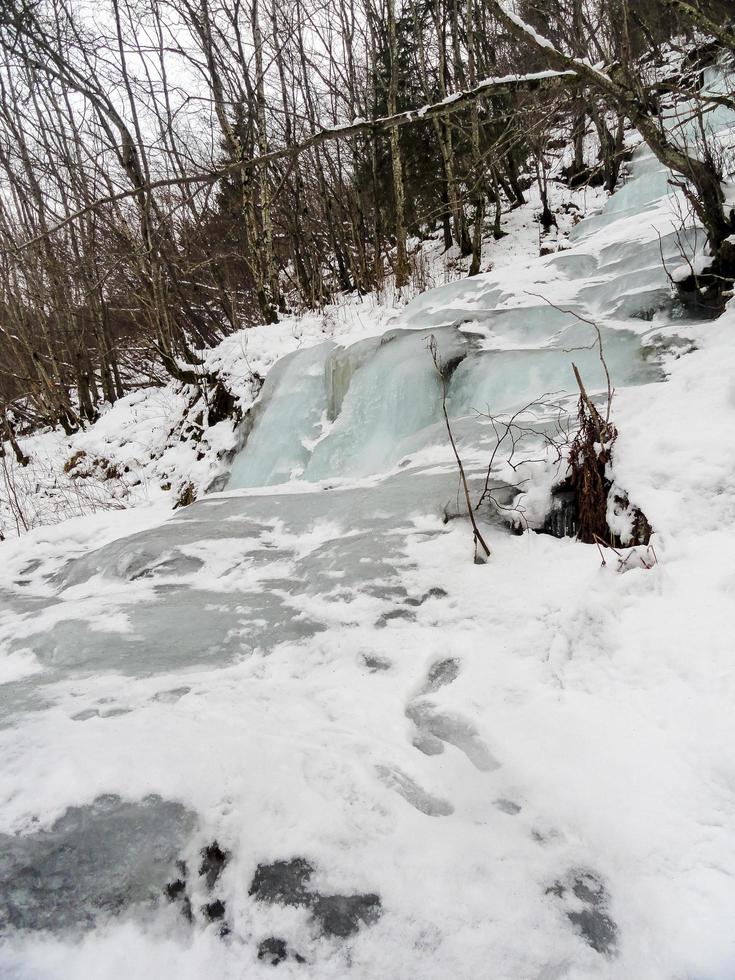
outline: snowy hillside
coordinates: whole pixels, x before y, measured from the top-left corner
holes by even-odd
[[[21,980],[290,977],[380,980],[730,980],[735,974],[735,725],[734,702],[735,550],[735,309],[714,321],[695,320],[674,301],[668,271],[701,253],[702,233],[680,224],[682,198],[643,145],[635,151],[628,180],[600,212],[575,226],[567,248],[538,259],[515,254],[488,273],[433,288],[389,316],[355,307],[335,314],[328,332],[321,316],[252,331],[229,339],[211,355],[240,387],[245,419],[207,432],[202,456],[170,439],[171,422],[188,412],[173,387],[130,395],[91,429],[53,452],[88,452],[140,467],[139,440],[159,441],[156,457],[129,509],[102,509],[4,541],[0,574],[0,976]],[[607,396],[597,331],[615,390],[610,415],[618,430],[610,478],[653,526],[652,547],[606,550],[527,529],[544,523],[552,485],[562,477],[578,398],[572,361],[602,406]],[[446,405],[475,500],[480,495],[500,423],[529,402],[522,445],[497,452],[490,477],[497,503],[477,510],[491,559],[477,564],[442,414],[442,385],[426,345],[433,335],[447,370]],[[161,483],[217,479],[223,487],[172,513]],[[723,107],[710,121],[726,145],[733,119]]]

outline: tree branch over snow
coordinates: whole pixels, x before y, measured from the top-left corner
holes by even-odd
[[[363,135],[372,136],[428,119],[450,115],[488,97],[519,92],[536,93],[552,91],[577,85],[580,80],[579,71],[563,69],[486,78],[473,87],[451,95],[441,101],[391,115],[370,119],[355,119],[351,123],[320,129],[298,142],[256,157],[238,159],[224,166],[181,176],[150,181],[125,191],[101,197],[71,214],[41,234],[22,243],[11,251],[18,252],[35,244],[67,226],[79,218],[102,207],[162,188],[193,186],[205,187],[231,174],[257,170],[278,161],[293,158],[326,142]],[[38,65],[37,70],[44,70],[42,65]]]
[[[663,0],[667,5],[683,13],[693,24],[704,32],[717,38],[721,43],[735,51],[735,31],[713,20],[686,0]]]
[[[494,6],[501,19],[512,35],[522,41],[527,41],[545,55],[549,63],[560,72],[572,71],[584,81],[597,88],[619,97],[621,93],[619,87],[607,73],[580,58],[575,58],[559,50],[553,43],[520,17],[504,7],[500,0],[495,0]]]
[[[495,0],[494,8],[512,35],[533,45],[548,61],[554,68],[561,72],[571,71],[584,81],[617,100],[623,96],[623,92],[607,73],[585,61],[562,52],[547,38],[538,33],[534,28],[504,6],[499,0]]]
[[[675,143],[666,132],[659,118],[652,114],[650,107],[646,104],[639,78],[634,74],[628,79],[622,71],[607,73],[585,61],[562,51],[514,13],[508,11],[500,0],[494,0],[494,10],[513,36],[530,44],[560,73],[570,71],[630,119],[656,157],[662,164],[691,182],[697,190],[693,202],[698,216],[707,231],[712,249],[716,253],[732,233],[732,224],[724,209],[724,196],[720,176],[707,160],[703,160]]]

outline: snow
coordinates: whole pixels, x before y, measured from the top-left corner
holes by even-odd
[[[546,38],[539,34],[535,29],[516,14],[501,4],[506,17],[514,24],[531,38],[537,46],[553,51],[555,51],[554,45]]]
[[[170,426],[188,410],[182,395],[164,388],[130,395],[89,431],[58,449],[125,458],[148,482],[146,505],[77,516],[2,543],[0,598],[0,976],[26,980],[272,977],[274,968],[256,955],[260,941],[277,936],[296,954],[277,968],[283,977],[558,980],[730,980],[735,970],[735,799],[733,669],[735,506],[735,307],[714,323],[689,321],[674,307],[659,250],[672,266],[678,253],[681,197],[639,150],[628,183],[597,217],[579,223],[570,249],[538,259],[501,242],[492,270],[472,280],[442,284],[390,313],[360,304],[232,337],[211,354],[249,408],[257,396],[253,370],[266,378],[251,424],[205,431],[207,455],[169,438]],[[434,332],[445,356],[470,351],[451,380],[450,409],[476,497],[494,440],[492,426],[469,409],[504,411],[562,381],[561,411],[575,411],[569,361],[581,359],[592,390],[604,386],[594,367],[593,328],[565,309],[597,324],[613,371],[614,479],[655,527],[653,563],[639,550],[625,563],[588,545],[529,532],[516,536],[480,515],[493,555],[486,565],[473,564],[471,531],[457,512],[458,490],[425,341]],[[320,896],[380,896],[381,915],[346,938],[324,935],[311,906],[259,903],[249,890],[259,864],[308,860]],[[162,479],[211,479],[217,449],[241,447],[233,480],[256,485],[212,494],[172,514]],[[539,451],[542,437],[525,445],[519,472],[500,459],[493,475],[502,484],[529,477],[526,516],[541,513],[559,464]],[[216,839],[230,856],[211,892],[199,871],[202,849]],[[183,874],[194,919],[161,897],[164,886]],[[227,936],[201,912],[215,897],[224,901]],[[695,262],[703,239],[686,234]],[[541,433],[558,408],[536,421]]]

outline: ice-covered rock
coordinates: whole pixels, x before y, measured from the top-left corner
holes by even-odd
[[[89,805],[69,808],[49,829],[16,835],[0,834],[0,935],[10,930],[45,929],[58,931],[91,927],[101,918],[110,917],[154,902],[162,896],[164,887],[175,868],[176,859],[197,825],[195,816],[180,804],[155,797],[132,803],[110,795],[99,798]]]

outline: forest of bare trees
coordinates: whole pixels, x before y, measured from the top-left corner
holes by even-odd
[[[320,307],[340,292],[375,290],[390,275],[399,289],[411,277],[411,239],[436,231],[468,258],[470,273],[479,272],[488,235],[502,236],[503,215],[522,202],[531,183],[540,186],[543,224],[553,220],[544,191],[549,152],[562,141],[574,148],[562,174],[572,185],[590,182],[614,189],[624,154],[624,128],[632,123],[681,187],[707,233],[713,255],[710,287],[719,289],[735,269],[734,222],[723,198],[721,161],[709,153],[704,122],[699,147],[683,146],[659,124],[658,100],[699,94],[702,66],[735,52],[731,2],[718,0],[523,0],[515,5],[486,0],[84,0],[1,0],[0,15],[0,414],[6,440],[17,425],[48,424],[73,432],[133,386],[172,376],[184,383],[217,387],[202,368],[201,352],[226,334],[256,322],[274,322],[289,310]],[[680,66],[670,79],[663,69],[669,51],[682,51]],[[698,111],[702,120],[711,106],[730,97],[702,95]]]

